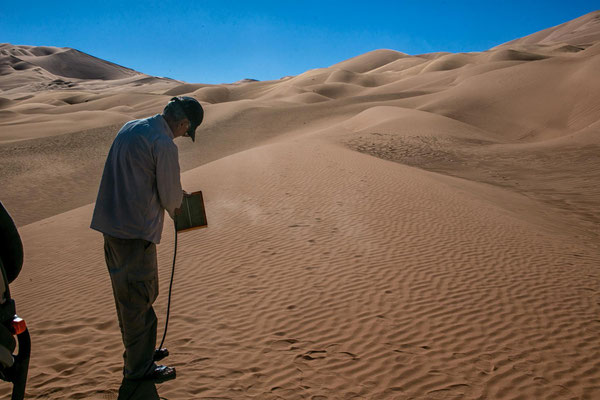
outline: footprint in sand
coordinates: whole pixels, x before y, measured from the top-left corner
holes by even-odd
[[[313,360],[322,359],[326,358],[327,351],[323,350],[312,350],[314,351],[309,351],[303,354],[296,356],[296,358],[301,358],[305,360],[311,361]]]
[[[495,365],[491,362],[492,359],[490,355],[480,355],[475,361],[475,368],[481,372],[489,375],[490,374],[495,370]]]
[[[455,384],[444,388],[431,391],[427,392],[427,399],[436,400],[457,400],[461,399],[466,398],[471,390],[471,386],[464,384]]]

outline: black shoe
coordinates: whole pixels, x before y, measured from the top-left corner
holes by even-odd
[[[162,348],[158,349],[155,349],[153,357],[153,361],[157,362],[169,356],[169,352],[167,348]]]
[[[156,365],[153,370],[144,376],[144,380],[151,380],[155,383],[160,383],[171,380],[176,378],[176,372],[175,368],[170,367],[162,365]]]

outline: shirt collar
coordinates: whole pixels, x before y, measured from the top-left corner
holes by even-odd
[[[165,133],[172,139],[174,139],[174,136],[172,131],[168,124],[164,118],[161,114],[156,114],[155,117],[156,118],[162,123],[164,130]]]

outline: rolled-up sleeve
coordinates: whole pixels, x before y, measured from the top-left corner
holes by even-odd
[[[180,170],[178,158],[178,150],[176,145],[170,140],[159,140],[155,146],[156,170],[156,181],[160,204],[169,214],[173,219],[175,209],[181,206],[183,196],[180,178]]]

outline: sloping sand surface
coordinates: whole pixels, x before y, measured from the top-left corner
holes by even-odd
[[[494,196],[494,190],[352,152],[313,136],[265,146],[227,157],[184,174],[184,187],[204,189],[211,228],[180,235],[172,320],[168,342],[172,352],[171,363],[180,370],[177,381],[161,385],[159,393],[167,398],[286,398],[515,398],[558,398],[597,395],[597,294],[599,251],[585,246],[570,234],[568,224],[554,230],[523,218],[481,198],[482,193]],[[28,253],[28,266],[14,287],[21,314],[27,315],[36,338],[30,392],[41,398],[112,398],[119,384],[120,341],[98,233],[88,230],[91,205],[21,228]],[[167,225],[159,251],[163,289],[168,279],[173,234]],[[535,214],[535,203],[516,195],[508,196],[514,211],[521,207]],[[165,288],[157,304],[158,314],[164,316]],[[31,286],[37,287],[36,296],[25,296]],[[85,292],[85,300],[69,300]]]
[[[507,45],[520,44],[543,44],[564,43],[572,45],[586,45],[600,41],[600,11],[595,11],[563,24],[540,31],[522,38],[517,39],[506,43]]]
[[[600,291],[600,79],[600,15],[596,12],[483,52],[410,55],[384,48],[282,80],[215,85],[195,84],[148,76],[70,49],[0,44],[0,198],[18,223],[25,247],[25,266],[11,288],[19,312],[29,323],[34,344],[27,398],[50,399],[116,399],[121,378],[122,346],[103,254],[101,234],[88,228],[107,150],[123,121],[159,113],[172,95],[193,95],[204,105],[207,117],[197,132],[197,143],[177,139],[184,189],[204,191],[209,228],[179,235],[171,321],[166,343],[172,353],[167,363],[178,368],[178,379],[158,386],[159,395],[168,399],[500,399],[600,399],[599,333]],[[164,322],[174,238],[169,221],[158,249],[161,291],[156,307],[160,328]],[[72,69],[61,70],[61,56],[77,65]],[[0,385],[0,397],[8,397],[9,385]]]

